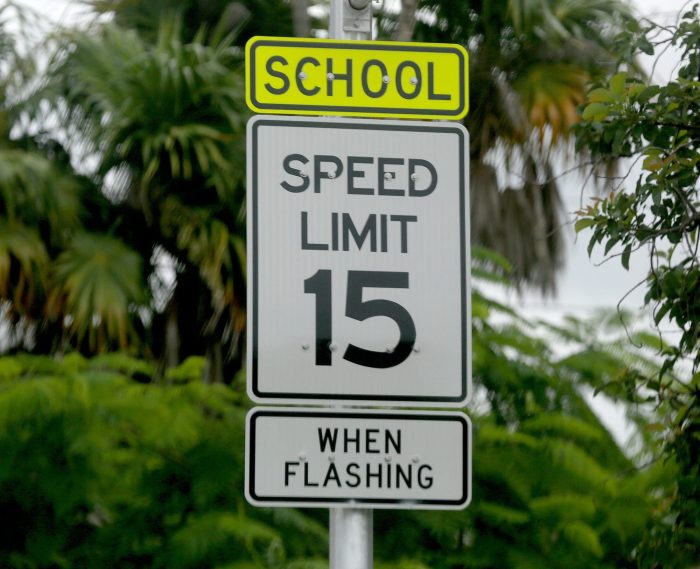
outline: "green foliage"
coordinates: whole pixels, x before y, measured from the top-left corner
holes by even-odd
[[[0,359],[0,453],[0,516],[13,520],[0,537],[0,565],[4,567],[99,567],[116,566],[179,567],[218,567],[239,562],[256,567],[277,567],[290,555],[299,560],[323,555],[327,534],[315,519],[297,511],[278,518],[268,512],[251,510],[242,500],[243,422],[246,406],[241,396],[228,388],[196,382],[178,386],[145,385],[133,380],[152,370],[148,365],[123,355],[111,354],[88,360],[73,356],[60,361],[26,356]],[[298,536],[283,539],[291,531]]]
[[[656,342],[657,352],[665,359],[659,373],[623,374],[612,388],[625,392],[631,400],[652,400],[662,412],[664,419],[657,430],[656,442],[667,457],[679,465],[678,485],[656,527],[649,534],[646,549],[640,549],[639,558],[642,567],[687,566],[700,556],[700,408],[698,374],[700,367],[700,267],[698,256],[700,233],[700,199],[697,182],[700,171],[700,15],[697,4],[685,13],[677,26],[663,28],[652,24],[631,29],[619,38],[620,45],[627,43],[629,58],[638,52],[652,54],[668,45],[677,46],[683,53],[677,76],[665,85],[649,84],[629,74],[617,74],[589,93],[589,102],[583,110],[577,145],[590,150],[596,159],[632,157],[641,162],[643,170],[632,191],[619,190],[604,199],[599,198],[579,213],[576,231],[591,230],[589,252],[599,245],[608,257],[616,250],[624,268],[628,268],[631,254],[646,247],[650,255],[650,268],[647,276],[645,302],[652,307],[656,326],[669,321],[679,330],[680,338],[673,342]]]
[[[245,322],[244,186],[245,154],[242,54],[231,36],[196,34],[183,40],[182,18],[162,16],[155,36],[105,22],[83,31],[61,30],[51,36],[52,57],[44,75],[26,81],[20,97],[0,102],[0,154],[0,304],[11,329],[10,349],[31,349],[40,354],[79,348],[86,356],[114,348],[160,359],[159,373],[195,354],[209,358],[202,372],[211,381],[222,381],[240,369],[240,345]],[[2,66],[0,80],[10,79],[11,66]],[[15,39],[2,28],[0,35],[12,47]],[[79,163],[80,175],[71,166]]]
[[[414,35],[416,41],[451,42],[465,46],[469,53],[469,77],[470,109],[464,123],[470,133],[471,225],[472,241],[501,253],[512,264],[511,280],[534,285],[546,293],[556,290],[555,276],[563,264],[564,254],[562,205],[555,157],[560,149],[575,161],[588,158],[586,152],[575,155],[567,150],[573,125],[578,121],[577,108],[584,100],[588,80],[602,77],[614,68],[622,46],[614,45],[613,38],[632,17],[627,2],[616,0],[530,0],[474,2],[463,0],[422,0],[416,4],[420,13]],[[392,34],[396,28],[395,19],[385,15],[378,33]]]
[[[90,359],[74,353],[59,359],[21,354],[0,359],[0,514],[17,521],[0,539],[0,565],[9,567],[102,566],[288,568],[327,567],[327,513],[323,510],[249,508],[243,498],[243,420],[249,404],[239,388],[199,382],[205,358],[193,357],[167,372],[162,381],[152,381],[153,365],[123,353],[108,353]],[[524,321],[509,308],[479,293],[474,293],[474,371],[478,390],[474,420],[473,504],[464,511],[375,511],[375,557],[379,567],[446,569],[450,567],[588,569],[631,566],[632,553],[673,475],[672,466],[657,462],[650,468],[640,468],[620,450],[581,395],[581,387],[603,381],[592,369],[612,374],[624,367],[633,353],[628,347],[623,358],[596,348],[584,321],[571,320],[556,331],[573,353],[562,359],[549,347],[548,328]],[[482,269],[506,279],[508,266],[492,253],[474,250],[474,262]],[[594,361],[605,356],[602,366]]]

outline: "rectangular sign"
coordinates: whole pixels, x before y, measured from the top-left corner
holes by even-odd
[[[469,148],[467,131],[460,124],[258,116],[248,122],[248,358],[247,367],[249,396],[257,402],[296,403],[303,401],[350,404],[464,406],[471,385],[470,344],[468,184],[467,167]]]
[[[246,474],[245,489],[247,500],[257,506],[327,507],[338,506],[407,509],[463,509],[470,502],[471,460],[471,426],[467,415],[453,412],[343,411],[308,409],[257,408],[248,413],[246,433]]]
[[[458,44],[440,44],[255,37],[246,44],[246,99],[249,107],[259,113],[284,114],[364,116],[459,120],[468,112],[468,58],[466,50]]]

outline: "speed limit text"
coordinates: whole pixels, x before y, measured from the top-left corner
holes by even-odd
[[[436,167],[426,159],[389,157],[317,155],[309,156],[294,153],[286,156],[281,163],[286,176],[279,185],[284,191],[294,194],[310,193],[319,194],[340,189],[349,195],[364,199],[370,196],[394,199],[405,198],[411,199],[427,197],[434,192],[439,181]],[[300,245],[302,250],[322,250],[339,251],[362,250],[373,252],[395,252],[408,253],[411,232],[410,228],[419,218],[415,215],[404,215],[375,212],[356,220],[349,212],[332,211],[322,220],[313,220],[309,211],[301,210],[299,225]],[[321,240],[320,235],[331,236]]]

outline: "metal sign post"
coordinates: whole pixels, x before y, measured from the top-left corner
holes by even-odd
[[[373,513],[371,509],[357,508],[329,508],[330,539],[329,548],[329,559],[330,569],[373,569]],[[371,0],[330,0],[329,35],[331,39],[372,39],[371,12]],[[346,31],[346,10],[351,16],[353,11],[357,12],[357,18],[351,22],[355,31]]]
[[[468,133],[458,122],[468,112],[468,55],[462,45],[372,41],[372,0],[330,0],[329,39],[254,37],[246,43],[246,104],[257,113],[247,124],[248,311],[247,387],[254,402],[287,406],[252,409],[246,423],[246,501],[257,507],[329,507],[330,569],[370,569],[373,565],[373,509],[463,509],[471,497],[471,427],[466,415],[453,411],[376,411],[352,406],[429,407],[462,408],[471,391],[470,335]],[[302,402],[324,408],[288,407]]]

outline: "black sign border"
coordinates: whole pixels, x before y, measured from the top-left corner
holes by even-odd
[[[251,349],[251,368],[248,372],[251,391],[259,402],[285,401],[292,404],[306,401],[343,402],[352,401],[375,402],[380,405],[385,402],[406,403],[439,403],[464,404],[469,397],[468,388],[469,377],[468,353],[471,337],[468,314],[470,308],[467,287],[468,279],[467,248],[470,238],[467,228],[465,163],[467,148],[463,130],[449,123],[399,124],[388,124],[378,120],[368,123],[355,120],[286,117],[285,119],[259,116],[252,119],[253,123],[250,133],[252,148],[252,186],[249,190],[253,196],[247,221],[252,227],[252,276],[252,287],[249,292],[250,304],[248,310],[251,317],[248,332],[252,336]],[[459,142],[459,161],[460,242],[462,338],[461,347],[462,380],[460,394],[453,397],[416,395],[377,395],[318,393],[262,392],[258,385],[258,182],[258,130],[263,126],[270,126],[347,129],[354,130],[375,130],[405,132],[435,132],[457,134]]]
[[[367,113],[372,116],[382,116],[391,115],[397,117],[411,115],[431,116],[436,119],[461,116],[466,107],[466,63],[463,52],[453,47],[436,45],[435,47],[378,44],[349,42],[309,40],[309,42],[253,38],[248,52],[250,60],[248,63],[250,71],[248,85],[250,100],[254,111],[263,113],[267,110],[284,111],[292,111],[311,114],[327,112],[350,113]],[[263,46],[306,48],[313,49],[318,48],[322,49],[327,48],[356,50],[431,53],[453,53],[457,55],[460,61],[459,71],[460,77],[460,89],[458,107],[454,110],[429,109],[415,108],[399,109],[392,107],[366,106],[314,105],[271,103],[260,103],[257,98],[256,88],[257,82],[255,75],[256,49]]]
[[[400,509],[411,509],[416,507],[441,506],[451,509],[466,508],[471,500],[471,480],[472,476],[471,453],[471,424],[467,416],[462,414],[440,413],[381,412],[318,410],[288,409],[265,409],[255,408],[249,412],[246,431],[248,450],[246,470],[248,475],[247,484],[248,496],[259,505],[285,504],[282,508],[290,504],[301,507],[324,507],[334,504],[350,504],[360,506],[400,505]],[[260,496],[255,493],[255,446],[256,420],[261,417],[289,417],[354,419],[454,421],[461,423],[463,427],[463,463],[462,496],[456,500],[438,500],[434,499],[420,500],[385,498],[321,498],[307,497],[299,498],[284,496]]]

